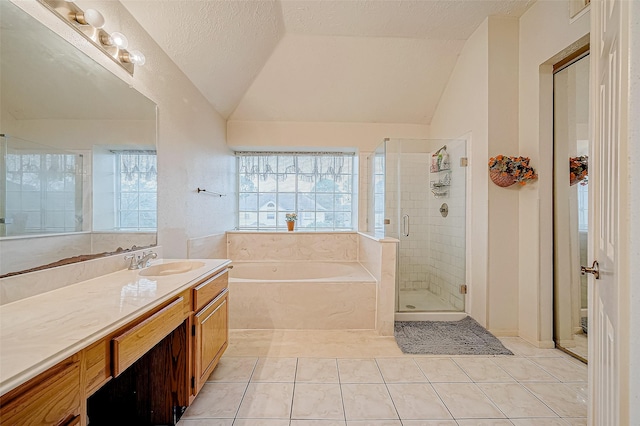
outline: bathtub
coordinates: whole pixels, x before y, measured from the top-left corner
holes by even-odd
[[[229,327],[235,329],[375,329],[377,280],[358,262],[299,262],[234,262],[229,281]]]

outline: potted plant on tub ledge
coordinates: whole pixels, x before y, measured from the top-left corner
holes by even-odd
[[[501,187],[507,187],[517,183],[524,186],[528,182],[534,180],[538,177],[533,168],[529,164],[530,159],[527,157],[512,157],[501,155],[490,158],[489,163],[490,179],[497,185]]]
[[[285,218],[287,224],[288,230],[289,231],[293,231],[294,229],[295,223],[297,220],[297,213],[286,213]]]

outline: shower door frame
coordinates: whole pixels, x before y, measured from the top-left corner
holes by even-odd
[[[406,141],[422,142],[432,144],[424,154],[429,159],[433,151],[443,145],[458,142],[463,143],[463,153],[456,153],[461,157],[467,158],[467,166],[460,166],[457,157],[451,159],[452,168],[465,167],[464,174],[464,216],[463,220],[464,232],[463,240],[464,244],[464,260],[462,266],[464,270],[464,281],[459,284],[466,284],[470,289],[470,218],[471,202],[470,185],[471,169],[468,158],[470,134],[468,134],[460,138],[448,140],[424,139],[385,139],[385,176],[389,176],[389,153],[388,144],[396,142],[399,146]],[[394,216],[391,220],[397,224],[394,231],[401,243],[397,245],[396,268],[396,282],[395,315],[396,320],[456,320],[466,317],[469,309],[471,297],[469,292],[462,295],[463,308],[459,310],[429,310],[403,312],[399,310],[400,288],[400,270],[401,264],[400,253],[402,241],[401,226],[404,212],[402,208],[402,195],[399,187],[403,184],[400,175],[402,165],[395,167],[396,177],[399,181],[395,183],[398,194],[398,199],[394,201],[397,206],[397,212],[394,208]],[[440,205],[439,201],[446,202],[450,198],[436,199],[431,193],[428,180],[432,180],[433,174],[427,173],[427,182],[423,183],[429,201],[435,201]],[[401,145],[397,152],[399,160],[402,164],[401,156],[411,152],[403,152]],[[385,201],[385,209],[388,209],[388,201]],[[391,217],[387,213],[384,217]],[[429,163],[424,166],[428,169]],[[389,235],[388,231],[384,234]]]

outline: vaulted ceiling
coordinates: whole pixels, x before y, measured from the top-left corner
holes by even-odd
[[[408,123],[429,124],[465,41],[485,18],[492,15],[519,17],[535,0],[179,0],[121,0],[124,5],[221,114],[230,120]]]

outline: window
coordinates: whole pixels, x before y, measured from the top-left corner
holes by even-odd
[[[92,172],[93,178],[92,192],[93,202],[93,215],[92,230],[97,231],[149,232],[155,230],[157,226],[157,156],[155,150],[132,150],[114,149],[110,146],[94,145],[93,150]]]
[[[285,214],[289,212],[298,212],[297,229],[308,230],[351,230],[355,228],[355,154],[331,153],[254,153],[238,152],[238,159],[239,229],[252,230],[275,230],[286,229]]]
[[[155,151],[116,151],[116,204],[116,228],[122,230],[145,230],[156,229],[157,225],[157,157]]]
[[[19,150],[9,145],[7,149],[5,179],[6,193],[6,214],[3,221],[6,225],[6,235],[17,235],[82,231],[82,154],[46,152],[46,148],[30,150]]]

